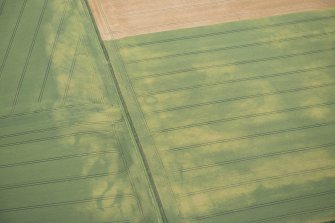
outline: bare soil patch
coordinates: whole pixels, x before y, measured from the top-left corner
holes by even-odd
[[[104,40],[117,39],[129,36],[186,28],[215,24],[234,21],[252,19],[276,15],[330,8],[335,6],[335,0],[233,0],[139,0],[88,0],[102,37]]]

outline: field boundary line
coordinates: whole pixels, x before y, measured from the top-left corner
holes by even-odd
[[[147,131],[151,141],[150,143],[153,147],[154,148],[153,152],[156,156],[159,161],[159,164],[165,173],[166,179],[166,183],[167,187],[171,194],[176,203],[177,201],[175,197],[175,192],[170,181],[168,172],[161,157],[161,153],[157,147],[154,137],[152,137],[152,133],[149,127],[143,111],[139,102],[138,99],[136,92],[130,79],[123,58],[120,54],[119,50],[119,46],[116,42],[112,42],[114,47],[117,48],[115,52],[118,60],[119,60],[120,64],[119,66],[122,71],[126,74],[125,77],[127,86],[130,88],[130,92],[131,96],[136,104],[137,104],[138,113],[140,117],[143,122],[144,127]],[[178,222],[180,222],[181,221],[180,212],[179,206],[177,206],[178,212]],[[108,27],[110,30],[110,25],[108,21],[106,21]],[[100,7],[103,14],[104,10],[101,8],[101,4],[99,4]],[[162,219],[166,221],[168,220],[166,219]],[[165,211],[163,206],[163,211]],[[165,218],[165,216],[162,217]]]
[[[8,44],[5,52],[4,57],[1,63],[0,68],[0,82],[2,77],[2,76],[5,65],[7,61],[8,56],[11,50],[13,42],[17,32],[19,25],[21,21],[22,16],[26,6],[27,0],[24,0],[23,4],[21,6],[19,14],[13,30],[10,39],[9,44]]]
[[[39,33],[43,18],[45,14],[45,11],[48,5],[49,1],[50,0],[44,0],[44,2],[41,13],[38,19],[37,25],[34,32],[32,41],[30,46],[29,47],[28,54],[25,61],[22,72],[21,73],[19,81],[15,94],[12,104],[11,113],[13,114],[17,105],[18,100],[19,96],[22,86],[24,80],[29,64],[31,57],[32,54],[35,47],[36,39]]]
[[[234,164],[247,161],[256,160],[264,158],[272,157],[290,154],[292,153],[296,153],[314,150],[321,149],[335,149],[333,148],[327,148],[335,145],[335,142],[330,142],[330,143],[313,146],[302,147],[290,150],[276,152],[270,153],[266,153],[244,157],[236,158],[237,159],[228,160],[220,162],[216,162],[204,164],[202,165],[185,168],[173,170],[173,174],[175,174],[187,172],[200,170],[202,169],[215,167],[227,165]]]
[[[149,142],[150,146],[153,146],[153,153],[156,157],[155,160],[157,157],[159,167],[161,167],[163,172],[165,173],[166,179],[165,183],[170,194],[169,194],[174,201],[177,202],[177,200],[175,196],[175,192],[170,181],[169,177],[168,172],[161,157],[161,155],[159,149],[158,149],[154,138],[149,127],[143,111],[141,106],[138,100],[135,89],[134,90],[133,84],[130,78],[122,56],[120,54],[120,49],[118,43],[113,41],[112,43],[116,53],[117,59],[120,63],[119,62],[119,67],[122,73],[123,71],[126,75],[125,76],[126,86],[129,87],[130,91],[129,92],[131,97],[136,105],[137,111],[140,116],[140,120],[142,121],[143,128],[147,131],[149,138],[147,138],[151,141]],[[163,203],[158,207],[162,209],[158,211],[161,213],[162,220],[167,222],[168,221],[163,204]],[[181,221],[180,210],[179,206],[177,206],[178,223],[179,222]],[[103,8],[101,8],[101,4],[99,4],[100,8],[103,13],[104,18],[106,18]],[[110,32],[111,32],[110,27],[108,20],[106,20],[107,26]],[[158,192],[158,197],[160,200],[160,195]],[[161,200],[157,201],[161,203]],[[153,189],[156,189],[156,187],[154,184],[155,188]]]
[[[141,142],[133,121],[132,116],[131,116],[127,105],[125,101],[123,93],[121,89],[120,84],[117,78],[109,55],[105,45],[100,35],[99,30],[93,16],[91,11],[89,10],[91,21],[93,22],[96,33],[99,39],[100,46],[103,51],[104,56],[110,72],[110,77],[114,84],[118,97],[120,101],[120,106],[124,114],[128,129],[129,129],[130,133],[140,155],[140,160],[144,167],[147,180],[150,186],[151,192],[157,206],[155,209],[159,211],[159,216],[164,223],[168,222],[163,206],[162,201],[158,192],[155,181],[152,175],[151,169],[150,168]],[[88,9],[90,9],[89,5],[88,0],[84,0],[85,3]],[[111,35],[110,29],[108,24],[107,26]],[[105,21],[106,21],[105,17],[106,16],[102,15]],[[103,11],[99,10],[100,13],[103,13]],[[100,7],[101,9],[101,4]]]
[[[85,0],[80,0],[81,10],[80,9],[81,16],[85,19],[83,19],[86,23],[89,30],[90,28],[90,33],[95,33],[92,36],[86,35],[83,42],[84,42],[84,46],[88,53],[87,41],[91,39],[97,42],[96,47],[100,49],[100,54],[101,52],[102,58],[100,59],[104,59],[103,51],[100,46],[100,41],[95,29],[95,27],[90,15],[90,10],[86,5],[84,1]],[[101,93],[102,100],[101,98],[101,103],[105,104],[105,99],[112,94],[110,89],[109,89],[107,81],[111,79],[110,78],[108,74],[110,72],[108,67],[105,62],[103,68],[104,72],[98,72],[97,66],[91,59],[91,63],[92,69],[93,71],[100,74],[99,76],[101,79],[101,84],[105,87],[104,92],[102,89],[101,91],[102,95]],[[91,86],[92,93],[91,91],[91,96],[93,99],[93,89],[92,91],[93,83]],[[104,93],[108,94],[105,96],[102,94]]]
[[[157,90],[141,92],[137,95],[140,97],[147,96],[151,96],[161,94],[172,93],[180,91],[185,91],[194,89],[198,88],[214,86],[226,84],[236,83],[246,81],[250,81],[254,80],[270,78],[275,77],[279,77],[287,75],[292,75],[309,72],[314,71],[324,70],[326,69],[335,67],[335,64],[331,64],[329,65],[314,67],[305,69],[295,70],[284,72],[275,73],[256,76],[238,78],[230,80],[220,81],[213,83],[197,84],[197,85],[175,88],[163,90]]]
[[[190,68],[186,68],[178,70],[152,74],[147,75],[143,76],[133,77],[130,79],[135,80],[139,80],[149,78],[155,78],[163,76],[174,75],[195,71],[207,70],[209,69],[220,68],[230,66],[242,65],[268,61],[275,60],[286,59],[299,56],[304,56],[319,53],[331,51],[335,50],[335,46],[330,48],[307,51],[300,53],[294,53],[281,55],[277,56],[254,59],[251,59],[239,61],[229,62],[231,63],[216,64],[205,66],[196,67]]]
[[[117,125],[113,125],[112,128],[114,137],[115,135],[116,142],[118,146],[118,153],[119,153],[122,160],[129,183],[133,194],[134,194],[138,210],[140,212],[140,216],[141,218],[140,222],[144,222],[145,221],[145,217],[142,205],[140,199],[140,197],[137,191],[131,175],[129,166],[127,162],[126,153],[123,145],[120,140],[120,136],[118,132],[117,131],[116,127],[120,126],[121,128],[124,127],[120,124],[127,124],[124,122],[118,122]],[[87,16],[87,23],[90,30],[96,35],[92,36],[96,40],[103,56],[102,58],[106,60],[106,58],[103,54],[104,53],[102,48],[101,48],[99,36],[96,32],[96,29],[94,21],[92,20],[91,13],[89,6],[86,4],[85,0],[80,0],[82,11],[83,15]],[[103,74],[100,75],[102,83],[105,88],[106,93],[107,91],[107,97],[111,93],[107,84],[106,78],[109,79],[110,77],[108,74],[110,71],[108,66],[104,66],[104,71],[106,71],[107,75],[103,75]],[[88,36],[84,36],[87,37],[83,40],[85,49],[88,50],[86,43],[89,38]],[[90,63],[93,68],[96,73],[97,71],[97,67],[95,63]],[[126,125],[126,129],[129,130],[127,127]],[[102,103],[104,103],[103,100]],[[114,222],[116,221],[111,221]]]
[[[326,166],[316,168],[298,171],[291,172],[284,174],[265,177],[248,180],[230,184],[223,186],[217,186],[198,190],[181,194],[178,195],[179,199],[186,197],[193,196],[198,194],[209,193],[222,190],[239,187],[244,185],[248,185],[253,183],[257,183],[266,181],[270,181],[277,180],[288,177],[297,176],[304,174],[308,174],[315,173],[322,171],[334,169],[335,165],[330,165]]]
[[[288,93],[292,93],[301,91],[305,91],[313,89],[328,87],[335,85],[335,82],[330,82],[324,84],[307,86],[298,88],[289,89],[277,91],[268,92],[242,96],[223,99],[192,104],[180,106],[166,108],[158,110],[151,111],[146,113],[149,115],[168,112],[177,111],[185,109],[192,109],[198,107],[206,106],[215,104],[219,104],[227,102],[244,100],[247,99],[262,97],[275,95],[279,95]]]
[[[239,116],[235,116],[228,118],[224,118],[197,123],[194,123],[186,125],[168,128],[163,129],[155,131],[153,132],[156,134],[160,134],[173,131],[190,128],[215,124],[243,119],[245,119],[259,117],[271,115],[281,114],[282,113],[291,112],[308,109],[318,107],[333,105],[335,104],[335,101],[330,101],[332,102],[328,102],[317,104],[315,104],[303,106],[293,107],[284,109],[268,111],[266,112],[248,114]]]
[[[290,128],[284,129],[275,130],[266,132],[262,132],[254,134],[246,135],[235,137],[204,142],[195,144],[193,144],[177,147],[166,149],[166,151],[170,151],[174,152],[180,150],[193,149],[199,147],[207,146],[209,145],[220,144],[228,142],[237,141],[255,138],[267,136],[271,135],[275,135],[284,133],[298,131],[308,129],[316,128],[333,125],[335,124],[335,121],[331,121],[329,122],[317,123]]]
[[[316,18],[304,19],[292,21],[273,24],[256,26],[232,30],[223,31],[205,34],[193,35],[179,37],[162,40],[153,41],[145,42],[137,44],[128,44],[124,46],[120,46],[120,48],[128,48],[141,47],[155,44],[159,44],[169,42],[199,38],[207,37],[212,36],[223,35],[240,32],[246,31],[250,31],[260,29],[276,27],[279,27],[287,25],[295,25],[301,23],[313,22],[322,20],[333,19],[335,18],[335,14],[331,16],[317,17]]]
[[[127,71],[123,58],[120,54],[120,50],[119,46],[116,41],[111,43],[114,45],[112,46],[116,48],[115,54],[120,62],[119,66],[123,73],[124,72],[127,84],[127,85],[130,89],[130,94],[137,106],[138,113],[139,113],[145,129],[146,129],[148,134],[150,138],[150,143],[153,148],[153,152],[156,156],[159,161],[159,164],[162,168],[165,173],[166,179],[166,184],[168,185],[168,189],[171,194],[173,199],[177,202],[176,198],[175,197],[175,192],[169,178],[168,172],[161,157],[160,151],[158,149],[155,140],[152,136],[152,133],[149,127],[143,111],[141,106],[138,100],[138,95],[137,95],[132,82]],[[164,212],[163,214],[161,214],[163,221],[168,221],[165,212],[164,208],[163,204],[162,206],[158,208],[162,208],[163,209],[158,211],[161,213]],[[181,221],[180,212],[179,206],[177,206],[178,216],[178,222],[180,222]],[[111,33],[110,26],[108,20],[106,20],[106,23],[109,30]],[[99,3],[100,9],[104,15],[102,16],[105,18],[104,10],[101,8],[101,4],[100,5]],[[158,195],[160,196],[159,192]]]
[[[335,29],[330,31],[325,31],[317,33],[308,34],[304,35],[282,38],[274,40],[261,41],[243,44],[216,48],[204,50],[198,50],[182,53],[170,54],[162,56],[147,58],[140,59],[127,62],[126,64],[134,64],[156,60],[166,59],[171,58],[175,58],[183,56],[192,56],[198,54],[208,53],[222,51],[237,49],[246,48],[257,46],[269,45],[270,44],[274,43],[278,43],[303,39],[307,39],[325,36],[331,35],[335,33]]]
[[[119,151],[118,151],[122,160],[123,164],[125,168],[125,171],[127,175],[132,191],[132,193],[134,193],[136,200],[137,205],[139,210],[141,214],[141,222],[144,222],[145,218],[145,217],[142,205],[138,191],[136,189],[135,183],[134,183],[129,166],[127,160],[125,156],[125,151],[124,147],[121,142],[120,139],[119,135],[116,130],[115,126],[113,126],[113,129],[114,133],[119,149]]]

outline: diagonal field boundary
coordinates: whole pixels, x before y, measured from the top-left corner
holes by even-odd
[[[97,27],[97,25],[92,14],[91,10],[89,10],[90,18],[94,26],[97,37],[98,35],[100,45],[105,57],[108,67],[110,71],[111,77],[114,82],[117,93],[119,97],[121,103],[121,107],[124,112],[125,118],[129,125],[131,133],[134,138],[137,147],[140,153],[144,167],[146,171],[150,185],[151,185],[155,200],[159,208],[160,213],[163,223],[168,223],[168,222],[163,206],[162,201],[158,192],[155,181],[153,177],[146,157],[143,148],[136,130],[131,117],[127,106],[124,99],[120,86],[116,77],[114,71],[108,52],[103,42]],[[87,8],[90,9],[90,7],[87,0],[83,0],[85,3]]]

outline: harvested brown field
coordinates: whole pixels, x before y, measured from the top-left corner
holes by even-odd
[[[241,20],[252,19],[275,15],[335,7],[335,0],[256,0],[252,1],[248,0],[174,0],[158,0],[154,1],[148,0],[89,0],[90,5],[99,28],[102,39],[106,40],[113,39],[119,39],[124,37],[149,33],[201,26]]]

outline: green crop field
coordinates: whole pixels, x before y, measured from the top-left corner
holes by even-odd
[[[79,1],[63,1],[41,0],[35,1],[16,0],[4,2],[0,23],[1,30],[0,61],[0,93],[1,107],[0,114],[5,115],[12,113],[26,112],[30,109],[55,107],[85,101],[100,103],[105,100],[113,101],[114,97],[106,97],[106,90],[103,85],[103,79],[106,75],[106,67],[103,63],[104,58],[99,47],[97,38],[90,20]]]
[[[233,23],[132,37],[106,43],[117,76],[142,141],[169,222],[226,222],[230,223],[261,222],[324,222],[333,219],[335,214],[335,165],[334,161],[335,109],[335,10],[297,14],[258,20]]]
[[[124,118],[110,73],[85,2],[78,0],[2,0],[0,4],[1,8],[0,23],[0,196],[0,223],[67,222],[71,223],[116,222],[157,222],[158,216],[146,178],[142,162],[136,149]]]
[[[115,223],[168,223],[265,223],[333,223],[335,216],[335,10],[318,11],[135,36],[116,40],[102,41],[86,0],[0,0],[0,223]]]

